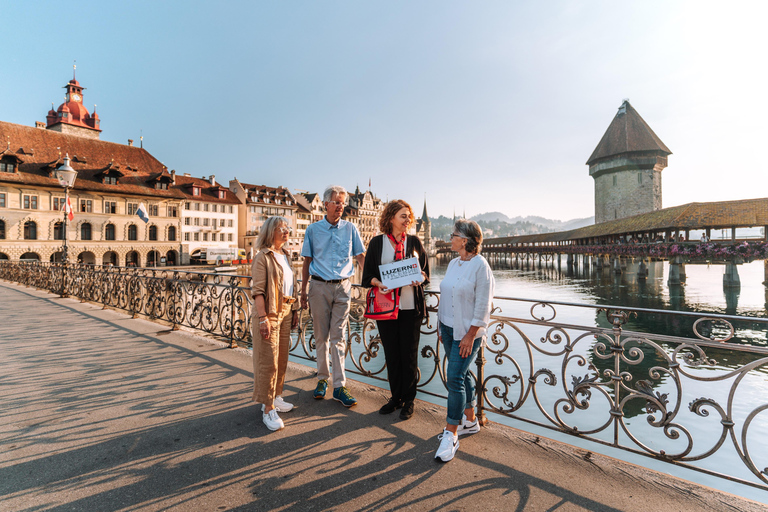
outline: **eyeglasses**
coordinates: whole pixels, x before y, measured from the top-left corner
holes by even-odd
[[[334,201],[329,201],[326,203],[332,207],[335,207],[340,206],[345,204],[344,202]]]
[[[282,227],[278,228],[278,230],[283,233],[291,233],[292,230],[290,228],[286,227]]]
[[[455,237],[457,237],[467,239],[467,237],[457,233],[452,233],[450,236],[451,239]]]

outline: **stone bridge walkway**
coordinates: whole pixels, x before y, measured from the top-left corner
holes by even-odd
[[[496,424],[462,440],[459,454],[450,464],[439,464],[433,459],[445,409],[421,401],[410,422],[376,413],[386,394],[382,389],[354,382],[350,386],[360,405],[350,410],[331,400],[315,401],[310,397],[315,381],[311,368],[290,363],[286,396],[298,407],[285,415],[286,429],[269,434],[250,399],[252,376],[248,350],[232,350],[198,335],[169,331],[154,323],[21,286],[0,282],[0,511],[226,511],[388,511],[392,510],[575,511],[764,511],[763,505],[598,455],[585,458],[585,451]]]

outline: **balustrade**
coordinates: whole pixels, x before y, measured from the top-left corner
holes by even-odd
[[[765,438],[768,433],[768,403],[764,391],[768,377],[768,319],[541,301],[496,296],[485,348],[481,349],[473,376],[478,382],[478,414],[524,422],[763,489],[768,490]],[[231,346],[250,344],[251,312],[250,277],[164,269],[148,269],[70,265],[66,279],[61,264],[0,261],[0,278],[60,294],[65,283],[71,296],[166,323],[202,331],[229,340]],[[364,318],[364,289],[355,286],[348,330],[348,371],[386,382],[384,358],[375,323]],[[436,338],[436,314],[440,294],[427,292],[429,314],[422,326],[419,391],[437,397],[445,397],[446,361]],[[305,311],[291,346],[292,356],[314,362],[316,349],[310,317]]]

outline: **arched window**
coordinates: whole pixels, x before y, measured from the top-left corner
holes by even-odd
[[[6,238],[5,229],[5,222],[2,220],[0,220],[0,239],[4,239]]]
[[[54,230],[53,234],[55,240],[62,240],[64,239],[64,235],[63,222],[56,222],[54,225]]]
[[[90,223],[83,223],[81,226],[81,240],[91,240],[92,238],[92,228]]]
[[[158,240],[157,239],[157,227],[153,225],[149,227],[149,240],[154,241]]]
[[[29,240],[37,240],[37,227],[35,221],[27,221],[24,225],[24,239]]]
[[[136,225],[130,225],[128,229],[128,240],[133,241],[137,240],[137,229]]]
[[[176,239],[176,229],[174,226],[170,226],[168,230],[168,240],[171,241],[175,241]]]
[[[107,224],[105,228],[105,240],[111,240],[111,241],[115,240],[115,228],[114,224]]]

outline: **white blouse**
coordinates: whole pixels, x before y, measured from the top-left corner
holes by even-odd
[[[283,295],[286,297],[292,297],[294,292],[293,287],[293,270],[287,256],[281,252],[274,252],[276,260],[281,266],[283,269]]]
[[[479,327],[477,337],[485,337],[492,307],[492,301],[495,289],[495,280],[487,260],[482,255],[476,255],[471,260],[464,262],[457,258],[453,259],[449,264],[444,277],[440,284],[441,295],[438,311],[438,320],[445,325],[453,328],[454,340],[460,341],[473,325]]]

